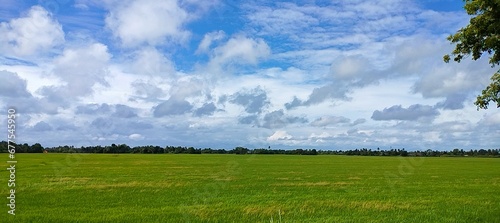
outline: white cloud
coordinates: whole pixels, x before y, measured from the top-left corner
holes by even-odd
[[[220,30],[218,31],[216,31],[205,34],[196,51],[196,53],[202,53],[207,52],[214,41],[218,41],[222,39],[226,36],[224,31]]]
[[[355,78],[356,76],[360,76],[366,72],[367,72],[366,68],[370,66],[369,61],[365,58],[360,55],[357,55],[353,56],[349,56],[338,59],[332,63],[331,70],[332,68],[332,74],[337,78],[342,79],[351,78]]]
[[[321,134],[317,135],[316,133],[312,133],[309,137],[309,139],[314,141],[317,142],[324,142],[326,140],[332,139],[335,137],[330,134],[326,132],[322,132]]]
[[[52,50],[52,48],[61,45],[64,41],[64,33],[61,25],[56,20],[52,18],[52,15],[43,8],[39,6],[33,6],[23,17],[10,20],[9,22],[4,22],[0,23],[0,44],[0,53],[8,55],[21,57],[39,55]]]
[[[145,44],[154,45],[163,44],[168,41],[179,42],[183,42],[190,36],[190,32],[185,30],[184,26],[188,19],[188,13],[178,5],[176,0],[159,1],[155,0],[130,0],[132,1],[114,2],[120,5],[111,8],[110,12],[106,18],[106,26],[112,31],[114,36],[121,40],[123,45],[129,47],[133,47]]]
[[[128,137],[129,139],[134,140],[141,140],[145,138],[145,137],[140,134],[136,133],[132,134],[131,133]]]
[[[281,130],[275,131],[272,135],[267,138],[267,141],[273,141],[284,140],[288,140],[292,139],[292,136],[285,131]]]
[[[105,78],[108,73],[108,63],[111,57],[106,46],[100,43],[94,43],[84,46],[65,49],[61,55],[54,59],[54,66],[53,73],[62,80],[63,85],[57,86],[49,86],[42,89],[45,96],[54,98],[55,99],[68,100],[72,98],[89,95],[93,93],[93,88],[96,83],[107,85]]]
[[[247,64],[256,65],[260,60],[265,58],[269,56],[271,52],[270,48],[263,39],[254,39],[246,37],[242,35],[238,35],[231,38],[225,43],[213,49],[213,53],[211,63],[218,65],[222,65],[230,63],[233,64]]]
[[[156,76],[169,77],[175,74],[175,68],[173,63],[167,56],[162,53],[157,49],[153,47],[145,47],[136,51],[134,56],[131,62],[132,72],[136,74],[143,75]]]
[[[492,126],[500,126],[500,113],[491,113],[493,114],[488,114],[484,116],[482,120],[480,122],[481,125]]]

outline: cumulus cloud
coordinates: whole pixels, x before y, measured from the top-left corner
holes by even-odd
[[[186,98],[202,96],[204,92],[206,92],[208,87],[206,82],[202,79],[194,75],[186,76],[178,79],[170,83],[171,87],[169,90],[170,96],[176,100],[185,100]]]
[[[450,94],[449,96],[447,96],[445,100],[436,104],[435,107],[438,108],[442,108],[446,110],[456,110],[464,108],[464,102],[467,98],[467,95],[462,93],[458,93],[454,94]]]
[[[301,117],[289,116],[285,115],[284,111],[281,109],[268,113],[264,116],[262,125],[259,127],[262,127],[270,129],[282,128],[288,125],[288,124],[299,123],[306,123],[308,119]]]
[[[196,116],[200,117],[203,116],[208,116],[213,115],[217,108],[213,102],[209,102],[211,103],[206,103],[199,108],[194,111],[193,115]]]
[[[337,58],[331,65],[331,72],[334,78],[342,80],[345,79],[353,79],[363,77],[369,66],[370,63],[368,59],[360,55],[353,55],[351,56],[345,56],[341,58]]]
[[[330,140],[334,138],[335,137],[330,134],[326,132],[322,132],[321,134],[312,133],[309,137],[309,139],[314,140],[316,142],[322,142],[326,140]]]
[[[159,117],[177,115],[181,115],[191,111],[193,106],[187,101],[183,100],[178,100],[171,98],[159,104],[153,108],[153,113],[155,117]]]
[[[165,43],[167,41],[181,42],[186,40],[190,35],[189,31],[185,30],[184,26],[188,19],[188,14],[185,10],[181,8],[176,0],[159,1],[155,0],[133,0],[127,1],[114,2],[119,4],[115,7],[111,7],[110,12],[106,18],[106,26],[112,31],[114,36],[120,40],[124,46],[131,47],[138,46],[143,44],[156,45]]]
[[[489,81],[490,76],[494,73],[494,69],[488,65],[486,60],[479,60],[479,61],[472,63],[465,61],[459,64],[452,66],[448,64],[440,66],[435,66],[429,71],[429,75],[422,76],[419,80],[416,81],[413,87],[413,91],[416,93],[420,93],[425,97],[430,98],[447,97],[447,101],[451,101],[458,102],[460,98],[465,99],[462,95],[481,90]]]
[[[360,119],[356,119],[352,124],[353,126],[365,123],[366,121],[366,119],[362,118],[358,118]]]
[[[264,108],[268,106],[269,106],[270,102],[267,95],[266,91],[264,91],[260,86],[250,90],[243,90],[236,93],[230,96],[230,102],[236,104],[240,105],[244,107],[246,112],[251,113],[261,113]]]
[[[131,85],[135,92],[136,97],[139,97],[143,99],[154,100],[155,100],[160,97],[162,97],[166,95],[163,89],[161,88],[156,84],[152,82],[146,82],[139,80],[138,81],[134,81]]]
[[[132,134],[131,133],[128,137],[129,139],[136,140],[141,140],[145,138],[143,135],[136,133]]]
[[[0,94],[2,97],[17,98],[22,98],[31,97],[31,93],[28,92],[26,88],[27,84],[26,80],[22,79],[15,73],[3,70],[4,71],[0,71]]]
[[[102,117],[98,117],[91,122],[91,126],[95,128],[100,130],[111,129],[114,125],[114,121],[111,119]]]
[[[111,115],[112,117],[123,118],[130,118],[137,117],[137,109],[131,107],[126,105],[121,104],[111,105],[110,105],[106,103],[99,104],[94,103],[90,104],[80,105],[76,107],[75,114],[92,115],[92,116],[99,115]]]
[[[346,94],[349,90],[347,85],[338,85],[337,83],[333,83],[320,87],[314,88],[312,92],[305,101],[301,100],[296,97],[290,102],[284,104],[287,109],[292,109],[301,106],[309,106],[321,103],[327,100],[332,99],[336,99],[345,100],[349,99]]]
[[[53,114],[57,113],[58,108],[58,104],[53,103],[49,101],[45,98],[39,98],[35,97],[29,92],[27,88],[27,81],[21,78],[17,75],[19,74],[3,70],[5,71],[0,71],[0,98],[2,99],[0,102],[4,107],[14,107],[23,113],[27,114],[34,113],[39,114],[44,113],[49,114]]]
[[[267,141],[275,141],[284,140],[288,140],[292,139],[292,136],[285,131],[281,130],[275,131],[272,135],[267,138]]]
[[[491,114],[486,114],[479,122],[479,126],[485,126],[494,127],[496,131],[500,131],[500,113],[493,113]]]
[[[267,44],[263,39],[254,39],[246,37],[242,35],[236,35],[228,40],[227,42],[213,49],[213,54],[210,63],[217,66],[222,66],[230,63],[235,64],[247,64],[256,65],[260,60],[265,58],[269,56],[271,52],[270,48]]]
[[[54,47],[64,43],[64,33],[60,24],[54,19],[50,13],[40,6],[34,6],[22,17],[13,19],[8,22],[4,22],[0,23],[0,44],[0,52],[6,55],[23,57],[24,56],[30,56],[40,54],[49,51]]]
[[[79,129],[76,125],[69,123],[63,123],[59,125],[58,125],[56,129],[58,131],[65,131],[63,132],[74,131],[79,130]]]
[[[258,124],[258,115],[249,115],[247,116],[241,117],[238,119],[238,123],[243,124]]]
[[[118,104],[116,105],[115,106],[115,111],[113,114],[114,117],[125,118],[130,118],[137,117],[136,109],[133,108],[126,105]]]
[[[400,105],[395,105],[389,108],[385,108],[381,111],[378,110],[374,111],[371,117],[374,120],[380,121],[381,120],[407,120],[411,121],[416,120],[423,117],[434,117],[440,114],[433,106],[423,105],[419,104],[415,104],[408,107],[409,108],[404,108]]]
[[[109,113],[111,110],[111,106],[106,103],[100,104],[101,105],[93,103],[92,104],[80,105],[76,107],[76,109],[75,113],[78,114],[86,114],[90,115],[103,114]]]
[[[150,129],[154,128],[154,126],[148,122],[142,121],[127,121],[126,126],[127,129],[143,130]]]
[[[43,121],[42,121],[40,122],[39,122],[33,126],[33,131],[42,132],[47,131],[51,131],[53,129],[52,126],[47,123]]]
[[[153,47],[145,47],[136,51],[131,62],[132,69],[131,71],[136,74],[143,75],[156,76],[160,76],[165,78],[174,75],[176,71],[173,62],[169,58],[157,49]]]
[[[317,119],[312,122],[311,123],[312,126],[321,127],[322,127],[330,125],[343,124],[350,123],[350,119],[342,116],[324,116]]]
[[[97,82],[105,85],[109,84],[105,81],[105,77],[108,73],[108,62],[111,56],[108,52],[107,46],[99,43],[94,43],[86,46],[65,49],[63,53],[54,60],[54,66],[53,73],[63,81],[65,85],[53,86],[48,86],[40,89],[41,94],[52,100],[49,101],[60,103],[62,105],[69,102],[70,99],[74,99],[83,96],[87,96],[93,93],[93,87]]]

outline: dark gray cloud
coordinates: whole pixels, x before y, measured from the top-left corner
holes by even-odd
[[[152,124],[145,122],[134,121],[130,122],[127,122],[126,127],[129,128],[136,130],[140,130],[151,129],[154,127]]]
[[[356,119],[352,124],[352,126],[353,126],[365,123],[366,121],[366,119],[362,118],[358,118],[360,119]]]
[[[44,100],[45,100],[51,103],[57,104],[61,107],[68,107],[72,101],[69,97],[66,97],[67,93],[68,92],[64,92],[66,89],[66,87],[56,86],[45,86],[37,90],[37,94],[38,93],[44,96]]]
[[[204,104],[202,107],[201,107],[195,110],[193,115],[199,117],[204,116],[208,116],[213,115],[217,108],[213,102],[209,103]]]
[[[294,96],[293,102],[286,103],[285,106],[288,109],[292,109],[296,107],[303,106],[308,106],[318,104],[323,102],[329,99],[336,99],[347,100],[349,99],[346,94],[350,91],[347,89],[347,85],[340,83],[334,83],[317,88],[315,88],[309,96],[307,100],[303,101]]]
[[[240,117],[238,120],[239,123],[242,124],[258,124],[258,116],[256,115],[250,115],[248,116]]]
[[[56,130],[59,131],[73,131],[78,130],[78,127],[70,123],[65,123],[67,124],[62,124],[57,127]]]
[[[106,103],[100,104],[93,103],[91,104],[81,105],[76,107],[76,111],[75,112],[76,114],[95,115],[112,115],[113,117],[124,118],[130,118],[137,117],[137,114],[136,109],[126,105],[121,104],[111,105],[110,105]]]
[[[445,100],[436,104],[435,107],[437,108],[441,108],[447,110],[456,110],[464,108],[464,102],[467,98],[467,95],[463,94],[452,94],[448,96],[447,96]]]
[[[262,127],[271,129],[276,128],[281,128],[287,125],[285,118],[284,120],[284,114],[283,110],[277,110],[279,111],[274,111],[269,113],[264,116]]]
[[[39,122],[33,126],[33,131],[43,132],[44,131],[51,131],[53,129],[52,126],[47,123],[43,121],[41,121]]]
[[[130,107],[126,105],[118,104],[116,105],[115,106],[115,111],[113,115],[113,116],[121,118],[130,118],[137,117],[136,109]]]
[[[404,108],[400,105],[395,105],[391,107],[385,109],[381,111],[378,110],[374,111],[371,118],[378,121],[381,120],[410,120],[410,121],[425,117],[434,117],[440,114],[433,106],[417,104],[415,104],[408,107],[409,108]]]
[[[294,99],[291,102],[287,103],[285,103],[285,107],[287,110],[297,107],[301,106],[303,102],[295,96],[294,95]]]
[[[299,123],[306,123],[308,120],[302,117],[288,116],[285,115],[284,111],[281,109],[268,113],[264,116],[262,125],[260,127],[271,129],[281,128],[287,126],[288,124]]]
[[[27,89],[27,85],[26,80],[22,79],[15,73],[3,70],[5,71],[0,71],[0,97],[4,103],[6,107],[13,107],[21,113],[28,114],[32,113],[36,114],[40,114],[44,113],[49,114],[56,114],[58,109],[59,105],[51,102],[44,98],[39,99],[33,96]]]
[[[178,100],[171,98],[159,104],[153,108],[153,113],[155,117],[160,117],[174,115],[179,115],[184,114],[192,110],[192,105],[188,102],[185,100]]]
[[[261,90],[260,86],[248,91],[241,91],[234,94],[230,96],[230,102],[245,107],[245,111],[249,113],[261,113],[264,108],[270,104],[270,102],[267,96],[267,92],[262,89]]]
[[[312,126],[320,127],[324,127],[324,126],[340,124],[350,123],[350,119],[342,116],[324,116],[317,119],[312,122],[311,123]]]
[[[58,112],[59,105],[54,103],[49,102],[43,98],[39,99],[31,96],[26,98],[5,98],[4,102],[6,107],[14,107],[19,113],[28,114],[57,114]]]
[[[76,114],[86,114],[91,115],[102,114],[106,114],[110,112],[111,112],[111,106],[106,103],[100,104],[101,105],[97,104],[93,103],[94,104],[89,104],[77,106],[76,109]]]
[[[112,127],[113,127],[113,122],[110,118],[106,118],[101,117],[94,119],[91,124],[91,126],[100,130],[104,129],[108,129]]]
[[[4,71],[0,71],[0,96],[4,97],[17,98],[25,98],[33,96],[27,91],[27,85],[26,80],[22,79],[15,73],[3,70]]]
[[[228,98],[228,96],[227,95],[223,95],[219,97],[218,102],[219,104],[223,104],[227,102]]]

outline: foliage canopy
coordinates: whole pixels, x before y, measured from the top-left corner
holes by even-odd
[[[493,67],[500,64],[500,0],[465,0],[465,9],[468,14],[472,16],[468,25],[447,38],[452,43],[457,44],[450,57],[449,53],[443,57],[444,61],[448,63],[452,56],[454,61],[459,62],[471,54],[473,60],[477,60],[486,52],[490,55],[489,62]],[[477,98],[475,105],[480,109],[487,109],[490,101],[497,102],[497,107],[500,107],[500,71],[497,71],[491,78],[492,82],[487,86]]]

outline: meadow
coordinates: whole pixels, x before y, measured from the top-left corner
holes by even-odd
[[[412,157],[371,157],[349,156],[252,155],[128,154],[16,154],[16,216],[8,215],[7,199],[4,198],[3,210],[0,218],[2,222],[234,222],[486,222],[500,222],[500,158],[445,157],[416,158]],[[8,164],[3,161],[0,178],[4,181],[2,188],[4,197],[8,196]]]

